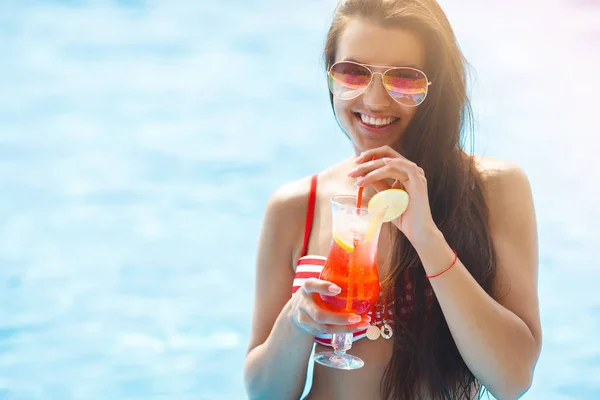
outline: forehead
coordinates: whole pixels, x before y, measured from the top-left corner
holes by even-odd
[[[350,59],[361,63],[384,66],[413,66],[421,69],[425,69],[425,50],[423,42],[417,34],[410,30],[399,27],[386,27],[360,19],[354,19],[349,22],[339,37],[337,45],[336,61]]]

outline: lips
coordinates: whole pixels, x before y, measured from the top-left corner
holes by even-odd
[[[360,112],[360,117],[362,122],[370,126],[375,127],[382,127],[390,124],[396,121],[398,119],[397,118],[389,116],[381,117],[376,117],[369,115],[361,113]]]
[[[360,127],[368,133],[373,134],[381,134],[386,133],[391,130],[395,128],[400,119],[393,117],[386,116],[378,117],[373,117],[373,116],[361,113],[354,113]]]

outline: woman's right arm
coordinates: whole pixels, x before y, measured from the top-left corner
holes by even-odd
[[[304,185],[297,183],[278,190],[270,199],[267,205],[258,247],[254,310],[250,343],[245,363],[244,378],[247,392],[250,399],[299,399],[305,384],[308,361],[315,335],[319,333],[330,332],[354,331],[363,329],[367,326],[365,322],[350,325],[347,315],[328,312],[317,307],[312,300],[312,293],[337,294],[329,290],[331,284],[317,279],[310,279],[292,296],[292,288],[294,273],[292,263],[294,248],[302,237],[307,196],[299,193],[306,193]],[[294,186],[300,186],[298,190],[294,190]]]

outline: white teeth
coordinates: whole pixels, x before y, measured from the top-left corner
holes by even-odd
[[[392,122],[396,121],[396,118],[391,117],[381,118],[374,118],[370,116],[364,114],[360,114],[361,118],[362,121],[367,124],[379,127],[391,124]]]

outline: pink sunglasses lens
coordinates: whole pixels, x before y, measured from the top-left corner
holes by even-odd
[[[371,78],[371,73],[366,67],[350,62],[343,62],[334,65],[330,70],[328,82],[330,90],[333,95],[341,99],[349,100],[354,98],[361,94],[369,85]]]
[[[416,106],[421,104],[424,100],[427,94],[428,88],[428,82],[426,76],[420,71],[409,68],[395,68],[385,73],[383,82],[386,88],[392,97],[401,104],[409,106]]]

